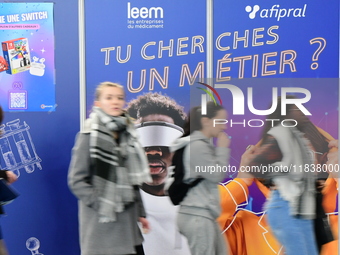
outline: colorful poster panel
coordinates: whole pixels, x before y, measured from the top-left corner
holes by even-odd
[[[0,3],[0,40],[1,44],[0,57],[0,99],[4,111],[19,112],[17,111],[32,112],[39,112],[54,111],[56,106],[55,99],[55,81],[54,48],[53,3]]]

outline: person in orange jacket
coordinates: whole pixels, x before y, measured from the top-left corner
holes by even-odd
[[[266,217],[265,212],[257,213],[240,208],[248,203],[249,191],[248,187],[254,183],[266,197],[269,195],[270,190],[260,182],[249,174],[240,172],[238,177],[219,186],[222,211],[218,221],[229,244],[229,254],[234,255],[259,255],[284,254],[283,247],[278,242],[271,231],[266,221]],[[323,207],[328,216],[329,220],[335,239],[337,239],[338,233],[338,216],[336,211],[337,183],[335,178],[327,178],[323,191]],[[330,150],[328,154],[328,164],[338,165],[337,158],[337,144],[331,136],[323,130],[318,128],[318,129],[326,138],[330,142],[329,146]],[[335,240],[322,246],[320,255],[333,255],[338,254],[338,240]],[[242,156],[246,158],[248,152]]]
[[[240,209],[240,207],[248,203],[249,190],[248,188],[252,182],[252,178],[245,178],[241,175],[230,181],[219,186],[222,211],[218,221],[228,241],[230,255],[269,255],[280,254],[282,247],[277,241],[271,232],[265,218],[265,213],[263,212],[258,214],[248,210]],[[267,190],[263,189],[264,193]],[[257,182],[265,188],[262,184]]]

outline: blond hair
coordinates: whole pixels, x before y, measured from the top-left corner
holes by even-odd
[[[120,84],[107,81],[103,82],[101,82],[97,87],[95,93],[95,100],[98,101],[102,92],[102,89],[105,87],[111,87],[120,88],[123,92],[124,94],[124,87],[121,85]]]

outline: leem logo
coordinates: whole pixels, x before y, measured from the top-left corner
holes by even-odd
[[[164,25],[164,11],[162,7],[148,7],[132,6],[130,2],[128,2],[127,5],[127,27],[130,29],[162,29]]]
[[[151,8],[143,7],[140,8],[136,7],[131,7],[131,3],[129,1],[127,4],[127,12],[128,18],[136,19],[140,18],[144,19],[163,18],[164,15],[163,8],[159,7],[149,7]]]
[[[250,14],[249,15],[250,20],[251,19],[255,19],[257,15],[257,13],[260,18],[276,18],[278,22],[281,18],[301,18],[306,17],[307,4],[305,4],[301,7],[287,8],[280,8],[280,4],[275,4],[270,8],[262,8],[258,5],[249,6],[249,5],[245,7],[245,11]]]

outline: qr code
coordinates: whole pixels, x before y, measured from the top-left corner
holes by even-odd
[[[11,92],[10,95],[10,109],[27,109],[27,93],[25,92]]]

